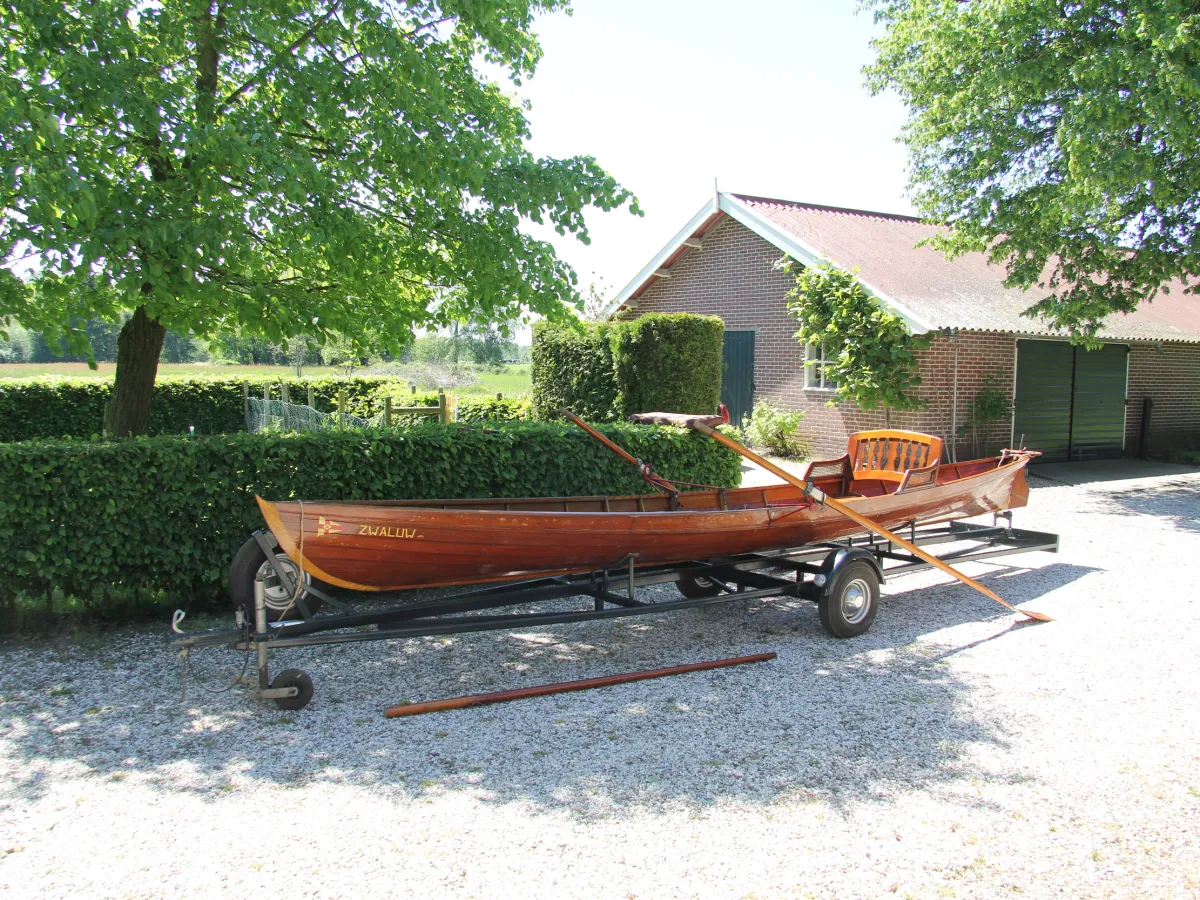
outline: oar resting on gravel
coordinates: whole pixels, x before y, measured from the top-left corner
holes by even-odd
[[[827,506],[865,528],[893,542],[927,563],[973,588],[1011,611],[1038,621],[1054,621],[1047,615],[1014,607],[985,586],[867,517],[862,515],[840,501],[830,497],[810,483],[803,482],[792,474],[749,450],[713,427],[713,417],[691,416],[671,416],[655,413],[646,416],[690,428],[708,436],[801,490],[810,498]]]

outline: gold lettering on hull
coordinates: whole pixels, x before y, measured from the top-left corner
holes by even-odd
[[[383,537],[401,539],[418,539],[423,536],[417,534],[416,529],[401,528],[388,526],[375,526],[364,524],[360,526],[358,534],[376,537]]]

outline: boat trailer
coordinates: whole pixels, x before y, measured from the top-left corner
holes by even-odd
[[[649,615],[740,600],[794,597],[816,602],[823,627],[834,637],[851,638],[869,630],[879,605],[879,585],[888,577],[931,568],[929,564],[874,534],[785,550],[694,561],[680,565],[637,567],[634,553],[607,570],[503,583],[415,602],[410,591],[353,594],[355,599],[372,602],[375,608],[358,612],[310,584],[297,591],[290,573],[274,565],[274,552],[267,552],[267,570],[255,581],[255,622],[238,609],[235,628],[185,633],[177,627],[183,616],[177,612],[169,642],[180,654],[185,692],[190,652],[206,647],[229,646],[257,655],[257,697],[289,710],[304,708],[313,697],[312,679],[300,669],[289,669],[269,678],[269,652],[288,648],[534,627],[602,619]],[[953,522],[919,528],[909,524],[904,535],[919,547],[954,545],[937,558],[946,562],[982,560],[1036,551],[1057,552],[1059,539],[1055,534],[1012,528],[1011,513],[998,513],[992,526]],[[268,622],[264,594],[266,581],[272,579],[297,597],[301,620]],[[583,609],[479,614],[520,605],[551,603],[574,597],[591,602]],[[638,588],[675,583],[682,597],[671,600],[648,600]],[[312,615],[302,597],[307,593],[327,601],[338,611]],[[271,540],[271,535],[255,532],[260,544]]]

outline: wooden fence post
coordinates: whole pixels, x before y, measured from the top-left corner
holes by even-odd
[[[281,399],[284,404],[290,404],[290,389],[286,382],[282,382],[281,385]]]
[[[449,424],[449,412],[446,395],[444,389],[439,389],[438,396],[439,421],[443,424]]]
[[[244,415],[249,414],[249,383],[244,381],[242,384],[243,392],[243,397]]]
[[[338,411],[339,415],[344,416],[346,411],[346,392],[344,388],[340,388],[338,396]]]
[[[307,386],[307,405],[312,408],[315,408],[314,397],[314,390],[311,384]]]
[[[390,396],[385,397],[384,416],[384,424],[386,428],[391,428],[392,424],[392,397]]]
[[[265,383],[263,390],[263,398],[264,402],[269,403],[270,401],[270,387],[269,383]]]

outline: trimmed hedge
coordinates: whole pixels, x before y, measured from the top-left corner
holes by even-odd
[[[455,421],[466,423],[492,421],[527,421],[533,418],[530,399],[519,396],[506,396],[461,394],[454,397],[453,406]],[[391,396],[394,409],[419,406],[436,407],[438,403],[437,391],[412,392],[407,383],[399,382],[385,385],[369,395],[347,405],[347,411],[369,419],[384,412],[386,398]],[[427,417],[396,414],[393,419],[393,425],[403,427],[429,422]]]
[[[605,322],[575,328],[545,321],[534,324],[531,352],[532,401],[534,417],[544,420],[556,418],[558,409],[566,406],[585,420],[606,421],[617,418],[616,387],[609,333],[611,326]]]
[[[724,322],[718,317],[679,313],[646,315],[613,328],[611,333],[612,353],[617,391],[616,405],[623,417],[634,413],[654,411],[705,414],[715,414],[719,408],[722,379]]]
[[[339,391],[346,390],[347,411],[362,415],[383,386],[397,383],[395,378],[373,377],[305,379],[289,376],[246,375],[238,377],[161,377],[156,384],[148,428],[148,435],[183,434],[193,425],[197,434],[218,434],[244,431],[243,383],[249,384],[251,395],[261,397],[265,386],[272,385],[272,397],[279,399],[279,385],[287,383],[293,403],[306,403],[306,388],[313,386],[316,408],[327,413],[336,410]],[[42,378],[38,379],[0,379],[0,443],[71,436],[84,437],[100,433],[103,411],[113,384],[107,379]]]
[[[596,421],[616,420],[634,413],[654,411],[711,414],[716,412],[720,402],[724,323],[717,317],[681,313],[647,315],[634,320],[588,325],[577,329],[544,322],[534,327],[532,353],[533,409],[537,419],[552,419],[564,405],[585,419]]]
[[[513,421],[528,421],[533,419],[533,410],[532,403],[528,398],[516,396],[512,397],[504,397],[472,395],[463,395],[456,398],[454,409],[456,421],[460,423]]]
[[[253,496],[323,500],[466,498],[639,493],[649,489],[634,470],[578,429],[556,423],[521,423],[488,426],[427,424],[407,430],[314,433],[297,435],[241,434],[196,438],[158,437],[111,441],[44,441],[0,445],[0,544],[0,599],[20,591],[35,595],[58,590],[105,614],[118,609],[122,590],[164,591],[186,602],[206,603],[219,597],[231,556],[254,528],[264,527]],[[605,433],[670,479],[729,487],[740,482],[739,457],[709,439],[677,429],[623,424],[603,427]]]

